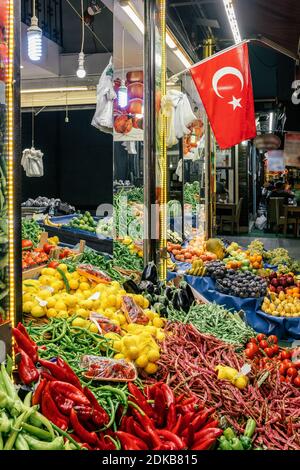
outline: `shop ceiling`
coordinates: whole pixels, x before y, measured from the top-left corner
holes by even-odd
[[[53,29],[58,41],[53,40],[53,32],[49,26],[53,23],[53,18],[47,18],[47,14],[42,19],[42,26],[48,38],[44,38],[47,53],[38,67],[27,60],[26,43],[26,23],[30,23],[31,11],[31,0],[22,0],[22,88],[35,88],[63,87],[83,85],[87,87],[89,92],[88,103],[91,103],[91,93],[116,44],[121,40],[121,32],[124,26],[127,32],[126,41],[127,62],[136,68],[143,63],[142,49],[143,37],[118,7],[118,3],[111,0],[98,1],[102,11],[96,15],[85,36],[85,49],[88,73],[84,82],[78,82],[75,73],[80,47],[80,0],[37,0],[38,10],[41,15],[43,11],[53,13],[53,5],[59,5],[61,17]],[[185,49],[196,63],[202,56],[202,48],[203,40],[211,36],[215,36],[217,51],[233,44],[232,35],[225,12],[223,0],[168,0],[168,24]],[[263,36],[289,51],[297,57],[300,27],[300,0],[235,0],[234,4],[242,38],[255,38]],[[256,45],[250,45],[250,54],[255,94],[256,99],[272,98],[276,96],[285,101],[290,95],[290,85],[294,77],[294,61],[279,53],[267,48]],[[169,54],[168,60],[174,73],[182,69],[182,64],[174,62],[174,54]],[[32,97],[28,95],[23,97],[23,106],[27,106]],[[83,90],[81,98],[76,92],[79,100],[76,104],[83,102],[87,92]],[[121,64],[115,53],[115,63],[117,69]],[[143,9],[143,1],[131,0],[137,4]],[[62,94],[58,94],[58,103],[65,100]],[[113,38],[113,21],[118,32]],[[84,0],[85,9],[88,5],[90,0]],[[43,102],[41,94],[36,100]]]

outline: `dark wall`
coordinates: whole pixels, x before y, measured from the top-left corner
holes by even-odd
[[[113,161],[113,149],[112,136],[99,131],[90,124],[95,110],[69,111],[69,123],[65,123],[65,111],[42,112],[35,118],[35,147],[41,150],[44,154],[44,176],[40,178],[28,178],[23,170],[22,187],[22,200],[38,196],[57,197],[81,209],[94,209],[101,203],[112,203]],[[31,146],[31,113],[22,113],[22,145],[23,149]]]

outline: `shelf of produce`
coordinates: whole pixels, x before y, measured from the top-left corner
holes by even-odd
[[[76,245],[79,240],[85,240],[88,247],[101,252],[105,252],[112,255],[113,249],[113,239],[104,239],[98,238],[95,232],[91,232],[83,230],[65,226],[57,227],[50,225],[42,224],[42,229],[46,230],[49,234],[49,236],[58,236],[61,242],[72,245]],[[68,224],[77,214],[72,215],[55,217],[50,218],[52,223],[59,224]],[[96,217],[95,220],[99,220]]]

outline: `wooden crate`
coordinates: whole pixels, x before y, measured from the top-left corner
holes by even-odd
[[[47,267],[47,263],[25,270],[22,274],[22,278],[23,280],[32,279],[38,278],[43,268]],[[79,244],[79,248],[72,257],[73,258],[79,257],[84,251],[86,243],[85,240],[80,240]],[[65,248],[61,247],[57,247],[56,249],[52,250],[52,255],[51,260],[59,260],[59,256],[60,252]],[[38,247],[38,248],[42,248],[45,243],[47,242],[48,238],[48,233],[46,232],[42,232],[41,234],[40,241]],[[68,259],[70,258],[65,258]]]

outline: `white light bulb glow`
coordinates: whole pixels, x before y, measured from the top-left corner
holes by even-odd
[[[28,51],[28,56],[31,61],[38,61],[41,59],[42,55],[42,32],[41,28],[38,27],[38,21],[36,17],[34,16],[31,20],[31,25],[28,29],[27,31]]]
[[[230,25],[234,39],[234,40],[236,44],[240,42],[241,42],[241,37],[236,17],[232,0],[223,0],[224,5],[225,9]]]
[[[118,90],[118,104],[120,108],[126,108],[128,104],[128,90],[124,83],[122,83]]]
[[[84,53],[82,52],[79,53],[78,62],[78,68],[76,72],[77,77],[81,79],[86,77],[86,72],[84,66]]]

